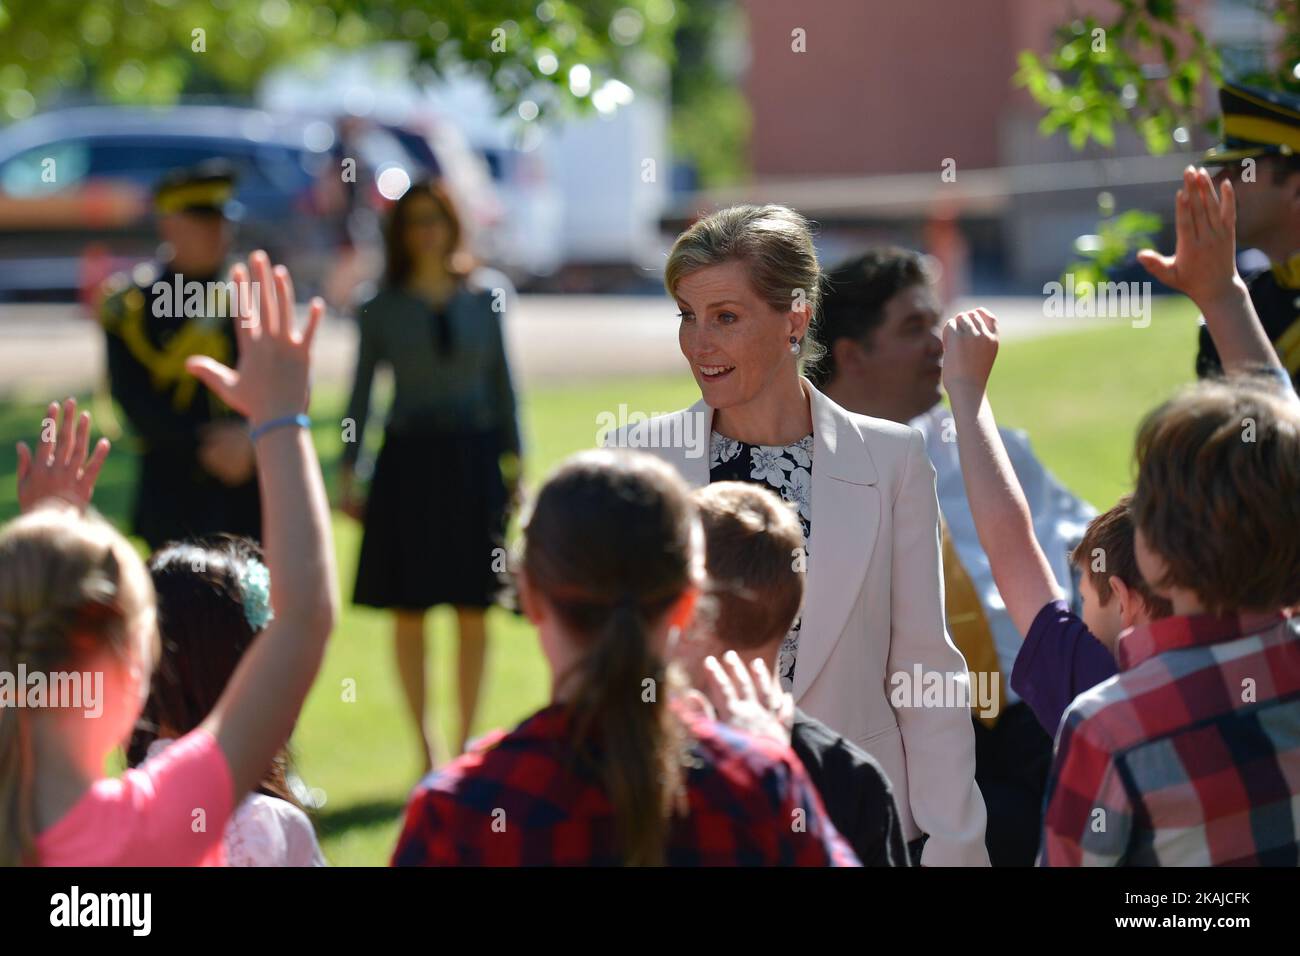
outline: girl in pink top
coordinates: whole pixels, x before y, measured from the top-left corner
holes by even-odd
[[[288,273],[259,252],[231,271],[237,294],[238,365],[234,370],[201,355],[187,359],[187,368],[222,401],[249,419],[263,501],[267,562],[276,587],[270,599],[275,618],[241,660],[215,707],[196,729],[119,779],[103,778],[105,760],[127,737],[141,712],[159,650],[154,593],[147,571],[129,543],[101,518],[83,513],[108,448],[104,440],[89,454],[90,420],[68,399],[59,429],[53,404],[35,454],[19,446],[19,503],[25,514],[0,528],[0,865],[186,865],[222,863],[222,834],[238,800],[257,785],[288,737],[319,666],[338,608],[327,501],[306,418],[310,344],[325,308],[315,299],[302,331],[295,329],[292,285]]]

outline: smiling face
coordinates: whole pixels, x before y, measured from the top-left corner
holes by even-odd
[[[885,303],[881,324],[870,333],[870,341],[865,345],[853,343],[854,361],[850,363],[853,374],[859,376],[864,389],[874,397],[873,404],[889,412],[883,416],[903,423],[929,410],[941,399],[942,339],[942,322],[937,295],[933,287],[929,283],[913,285],[899,291]]]
[[[717,410],[749,403],[783,376],[797,370],[797,356],[790,352],[790,335],[802,340],[807,327],[807,312],[779,311],[760,298],[752,286],[747,265],[737,260],[697,269],[681,278],[674,293],[680,313],[679,344],[706,403]]]

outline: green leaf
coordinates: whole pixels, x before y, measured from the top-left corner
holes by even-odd
[[[494,77],[499,103],[512,106],[520,87],[536,82],[554,91],[554,106],[575,108],[582,105],[557,78],[538,73],[533,52],[541,37],[563,64],[585,63],[598,81],[611,77],[627,80],[633,58],[645,53],[672,62],[674,25],[688,7],[668,0],[548,0],[553,16],[547,24],[537,18],[537,0],[476,0],[472,3],[435,3],[425,0],[228,0],[215,6],[207,0],[82,0],[75,4],[33,0],[0,0],[0,25],[21,24],[22,30],[0,29],[0,63],[23,63],[30,73],[29,89],[38,100],[83,95],[91,88],[117,100],[141,102],[171,101],[186,93],[247,96],[266,72],[301,57],[387,41],[410,44],[422,68],[438,73],[460,62]],[[642,27],[636,41],[625,47],[611,39],[611,22],[626,9],[640,15]],[[207,55],[191,51],[191,31],[199,26],[207,31]],[[119,68],[131,62],[144,64],[144,77],[131,73],[120,83]],[[507,29],[505,51],[490,49],[494,28]],[[28,57],[32,36],[43,36],[42,56]],[[721,22],[717,0],[696,0]]]
[[[1177,17],[1177,5],[1176,0],[1146,0],[1146,8],[1149,15],[1155,20],[1172,25],[1176,23]]]
[[[1092,137],[1098,144],[1107,148],[1114,148],[1114,131],[1112,122],[1109,116],[1103,115],[1097,115],[1092,118],[1091,129]]]
[[[1088,124],[1085,120],[1080,119],[1075,121],[1069,131],[1068,140],[1072,148],[1076,150],[1081,150],[1086,144],[1089,136],[1090,128]]]

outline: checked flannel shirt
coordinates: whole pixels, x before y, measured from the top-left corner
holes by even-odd
[[[1297,866],[1300,838],[1300,621],[1282,613],[1246,617],[1174,616],[1125,633],[1118,644],[1119,674],[1079,696],[1064,717],[1049,784],[1039,865]]]
[[[511,733],[498,732],[471,751],[425,778],[411,795],[403,829],[391,861],[394,866],[445,865],[532,866],[568,865],[617,866],[623,862],[617,855],[612,807],[597,778],[579,764],[570,770],[567,710],[554,704],[529,717]],[[821,801],[796,756],[787,748],[713,722],[693,719],[686,721],[692,740],[685,777],[689,814],[672,818],[664,861],[671,866],[742,865],[857,866],[859,861],[826,816]]]

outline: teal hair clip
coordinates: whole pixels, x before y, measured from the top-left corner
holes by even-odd
[[[243,600],[244,615],[253,632],[261,631],[275,616],[270,604],[270,577],[269,570],[260,560],[249,559],[240,575],[240,583]]]

